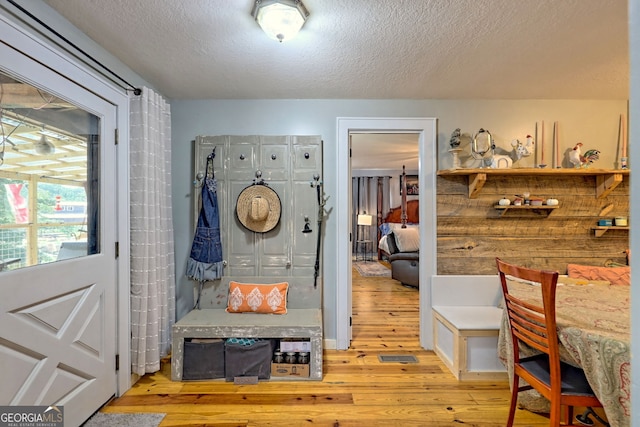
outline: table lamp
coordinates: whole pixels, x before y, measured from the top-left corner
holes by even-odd
[[[372,224],[372,215],[366,214],[366,212],[363,214],[359,214],[357,217],[357,225],[363,228],[366,226],[371,226]],[[359,240],[365,240],[364,237],[364,229],[362,229],[361,234],[361,239]]]

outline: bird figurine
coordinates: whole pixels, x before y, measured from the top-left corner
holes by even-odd
[[[452,149],[458,148],[461,142],[461,130],[460,128],[456,128],[452,133],[451,135],[450,142],[449,142]]]
[[[574,147],[568,154],[569,161],[572,165],[573,163],[574,168],[580,168],[582,165],[582,160],[581,147],[584,145],[580,142],[578,142]]]
[[[591,149],[587,150],[583,155],[582,152],[582,148],[583,144],[579,142],[574,147],[568,154],[569,162],[574,165],[575,168],[587,167],[599,159],[600,150],[595,149]]]
[[[597,160],[599,160],[599,157],[600,151],[596,149],[588,149],[581,158],[582,163],[583,167],[587,167]]]

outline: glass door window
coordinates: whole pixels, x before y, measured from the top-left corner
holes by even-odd
[[[99,253],[100,248],[99,235],[99,168],[100,118],[52,94],[0,71],[0,271],[4,271]]]

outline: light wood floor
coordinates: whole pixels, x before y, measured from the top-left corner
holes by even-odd
[[[324,377],[322,381],[265,381],[255,385],[236,385],[222,381],[172,382],[170,378],[170,363],[166,360],[161,371],[145,376],[122,397],[115,399],[103,408],[101,412],[158,412],[167,414],[161,427],[178,426],[385,426],[504,426],[507,416],[509,400],[508,382],[458,382],[433,352],[421,349],[419,345],[419,328],[418,291],[404,287],[390,278],[361,278],[354,268],[353,273],[353,341],[349,351],[324,350]],[[519,409],[516,413],[516,426],[548,426],[548,418]],[[381,363],[377,355],[402,354],[417,356],[419,364]]]

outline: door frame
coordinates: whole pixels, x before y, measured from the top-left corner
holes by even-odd
[[[420,248],[421,258],[419,270],[420,289],[419,294],[420,308],[420,345],[426,349],[433,349],[433,337],[431,311],[431,277],[437,273],[436,246],[436,182],[437,160],[437,120],[433,118],[399,118],[381,117],[359,118],[337,117],[337,181],[338,185],[336,197],[337,230],[336,247],[336,347],[339,351],[348,349],[351,341],[351,319],[352,307],[351,284],[352,280],[351,267],[351,245],[350,238],[351,180],[349,134],[353,132],[392,132],[415,133],[419,135],[419,200],[420,204],[419,213],[421,219],[420,234]]]
[[[130,275],[129,250],[129,101],[126,91],[104,78],[97,72],[90,69],[79,60],[55,45],[36,28],[29,28],[14,22],[7,10],[0,8],[0,39],[9,41],[14,48],[27,53],[34,60],[41,63],[114,105],[116,110],[116,126],[118,130],[118,137],[116,153],[116,174],[117,208],[116,229],[119,254],[117,259],[116,284],[116,353],[119,357],[119,368],[116,372],[117,392],[118,397],[131,387],[130,326],[129,279]]]

